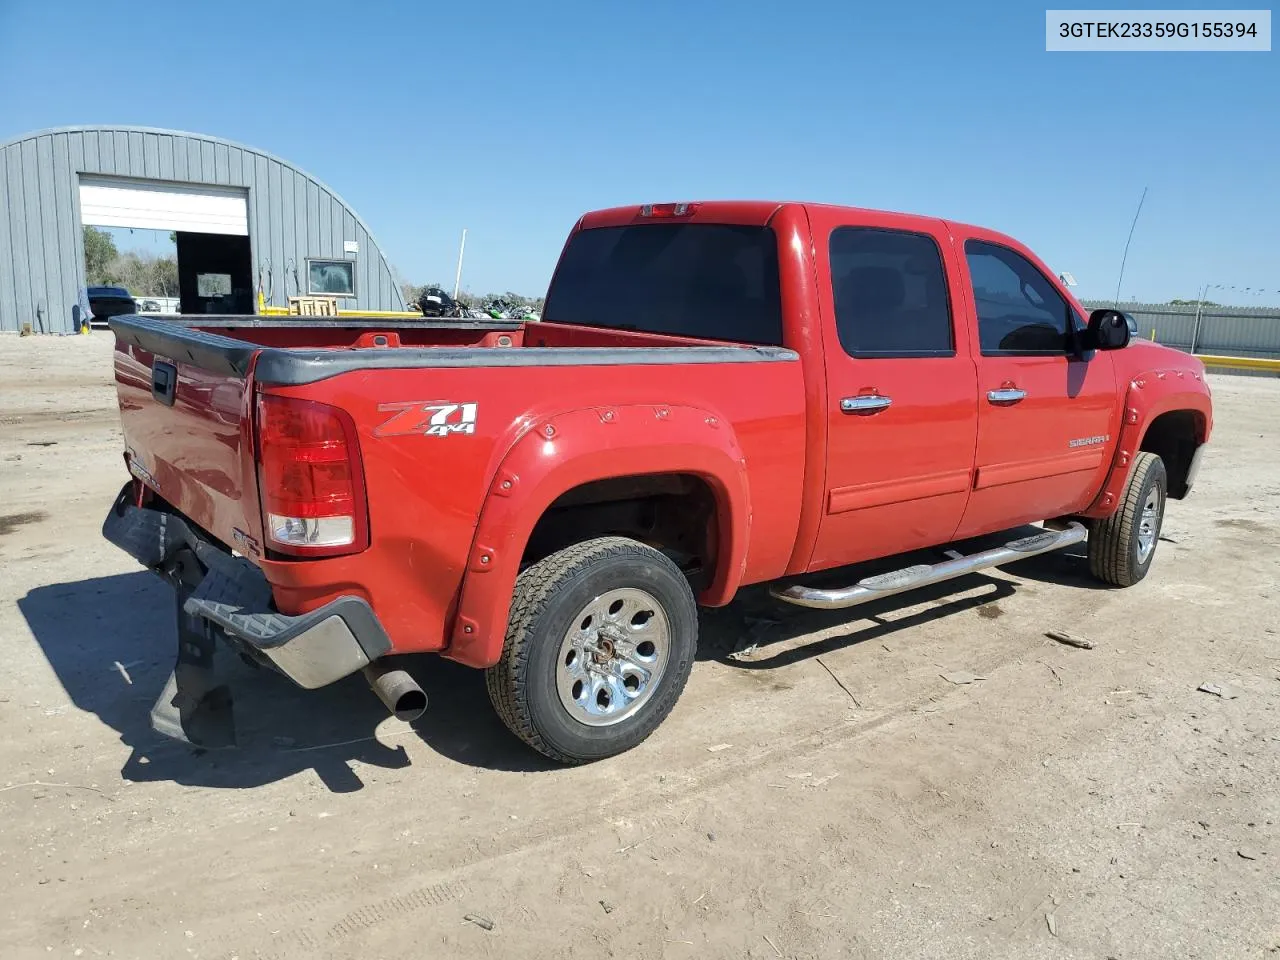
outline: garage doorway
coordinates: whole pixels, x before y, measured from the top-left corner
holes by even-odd
[[[254,312],[251,248],[248,233],[247,190],[240,188],[82,175],[79,187],[82,223],[87,227],[126,228],[164,232],[173,239],[176,248],[178,291],[181,312],[199,314],[250,314]]]

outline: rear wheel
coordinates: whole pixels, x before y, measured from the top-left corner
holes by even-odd
[[[604,537],[573,545],[542,560],[522,572],[517,581],[501,661],[486,672],[490,700],[507,726],[534,749],[562,763],[580,763],[611,756],[629,749],[646,739],[669,714],[689,675],[696,647],[697,609],[688,582],[677,566],[658,550],[624,537]]]
[[[1112,516],[1095,521],[1089,535],[1088,554],[1091,573],[1105,582],[1122,587],[1131,586],[1145,577],[1153,561],[1161,527],[1166,500],[1167,484],[1166,470],[1160,457],[1154,453],[1142,452],[1137,457],[1119,508]]]

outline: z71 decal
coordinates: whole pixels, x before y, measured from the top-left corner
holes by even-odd
[[[393,412],[392,416],[375,428],[373,434],[376,438],[417,434],[442,437],[457,434],[475,434],[478,404],[474,402],[456,403],[433,401],[425,402],[411,401],[380,404],[378,410],[382,412]]]

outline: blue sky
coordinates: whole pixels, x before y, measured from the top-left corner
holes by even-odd
[[[464,287],[542,292],[567,231],[582,211],[621,203],[714,198],[808,199],[933,214],[999,228],[1030,244],[1055,270],[1071,270],[1084,297],[1113,295],[1126,234],[1143,186],[1150,188],[1130,253],[1121,296],[1143,299],[1191,298],[1203,282],[1280,290],[1280,53],[1049,54],[1044,47],[1044,7],[1032,4],[769,2],[611,2],[293,3],[0,0],[0,140],[37,128],[76,123],[115,122],[207,132],[275,152],[325,181],[359,211],[398,270],[412,282],[451,281],[459,232],[469,228]],[[1215,291],[1215,299],[1249,305],[1270,300]]]

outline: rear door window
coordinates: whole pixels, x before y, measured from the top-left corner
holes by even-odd
[[[543,321],[666,334],[777,347],[783,343],[776,236],[769,227],[702,223],[648,223],[583,230],[571,235],[548,293],[543,314]]]
[[[954,356],[952,321],[944,269],[937,243],[928,235],[879,228],[839,227],[832,232],[829,243],[832,285],[838,336],[844,351],[854,358]]]

